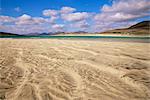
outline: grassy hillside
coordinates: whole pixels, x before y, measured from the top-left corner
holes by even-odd
[[[15,34],[6,32],[0,32],[0,36],[17,36],[19,34]]]
[[[138,23],[129,27],[130,28],[118,29],[111,30],[104,32],[101,33],[105,34],[121,34],[136,35],[150,35],[150,21],[144,21],[139,23]]]
[[[134,25],[133,25],[127,29],[142,29],[149,30],[150,28],[150,21],[145,21],[138,23]]]

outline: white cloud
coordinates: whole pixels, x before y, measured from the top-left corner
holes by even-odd
[[[24,34],[38,32],[46,32],[50,29],[51,23],[50,23],[48,18],[36,17],[32,17],[29,15],[25,14],[21,16],[16,18],[14,17],[4,16],[0,16],[0,29],[1,31],[5,31],[15,33]]]
[[[35,33],[49,32],[50,29],[51,31],[50,26],[40,25],[34,24],[36,25],[18,25],[12,24],[14,25],[0,25],[1,32],[2,31],[4,31],[14,33],[22,34]]]
[[[55,21],[60,17],[56,16],[53,16],[44,20],[47,20],[45,21],[51,24],[55,24],[56,22]]]
[[[59,10],[47,9],[42,12],[45,17],[33,17],[24,13],[22,16],[16,17],[5,16],[1,15],[0,18],[0,30],[12,32],[17,33],[24,33],[43,32],[49,32],[64,31],[65,29],[68,31],[78,31],[83,30],[102,31],[110,29],[126,27],[135,23],[137,19],[144,18],[149,15],[150,10],[149,12],[150,2],[147,0],[114,0],[112,1],[112,5],[105,5],[101,7],[101,11],[98,13],[93,14],[92,12],[88,13],[89,12],[77,12],[76,8],[68,7],[63,7]],[[16,8],[16,12],[18,10],[18,12],[20,8],[17,8]]]
[[[77,12],[77,13],[63,14],[62,15],[62,19],[66,20],[67,21],[79,21],[84,20],[90,17],[88,13],[86,12]]]
[[[65,31],[65,25],[61,24],[55,24],[51,26],[51,31],[54,32]]]
[[[31,18],[31,16],[26,14],[23,14],[23,15],[18,18],[18,19],[23,20],[30,20]]]
[[[17,22],[16,20],[15,24],[20,25],[27,25],[35,23],[33,22],[31,16],[30,16],[26,14],[23,15],[17,18]]]
[[[35,17],[32,19],[35,24],[42,24],[47,22],[47,20],[41,17]]]
[[[150,4],[149,0],[117,0],[119,1],[114,1],[112,5],[112,6],[105,5],[102,7],[102,11],[105,12],[110,12],[108,13],[113,12],[120,12],[129,13],[127,14],[132,13],[130,14],[134,13],[132,14],[137,13],[139,14],[139,12],[144,13],[148,11],[150,6]]]
[[[149,10],[148,12],[150,6],[150,2],[147,1],[149,0],[117,0],[116,2],[115,0],[111,6],[107,5],[104,5],[101,10],[102,11],[101,13],[96,15],[94,19],[97,21],[111,21],[118,22],[131,20],[139,18],[146,16],[150,15],[149,14]]]
[[[51,27],[54,29],[59,30],[63,30],[64,26],[65,25],[60,24],[56,24]]]
[[[146,16],[145,14],[141,15],[140,15],[126,14],[122,12],[118,12],[114,13],[102,13],[98,14],[93,18],[97,21],[102,22],[110,22],[108,21],[115,22],[119,22],[128,21],[139,18]]]
[[[50,17],[47,21],[51,23],[51,24],[55,24],[55,22],[59,17],[58,13],[59,15],[59,11],[55,10],[47,9],[49,10],[44,10],[43,13],[44,16],[46,16]]]
[[[44,10],[43,13],[44,16],[57,16],[59,12],[57,10],[53,10],[49,9],[48,10]]]
[[[74,28],[78,28],[85,29],[89,27],[90,25],[84,20],[82,21],[76,22],[71,24],[71,27]]]
[[[112,5],[104,5],[101,9],[101,13],[95,15],[94,19],[95,23],[95,26],[94,27],[100,28],[102,30],[106,30],[115,28],[119,28],[123,26],[130,25],[130,23],[134,23],[135,20],[141,18],[145,17],[149,15],[149,11],[150,3],[148,0],[114,0]],[[119,24],[121,23],[127,23],[125,24]]]
[[[0,24],[6,23],[10,23],[15,21],[15,18],[8,16],[0,16]]]
[[[21,16],[17,18],[16,17],[16,21],[15,24],[20,25],[27,25],[38,24],[42,24],[48,21],[46,20],[48,19],[45,19],[41,17],[32,17],[28,15],[25,14]]]
[[[60,11],[61,14],[66,14],[71,13],[75,11],[76,11],[76,9],[71,7],[62,7]]]

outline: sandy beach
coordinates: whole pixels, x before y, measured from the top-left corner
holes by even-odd
[[[96,41],[88,40],[84,41],[84,40],[46,39],[0,39],[0,100],[150,100],[150,43],[126,42],[111,42],[95,40]]]

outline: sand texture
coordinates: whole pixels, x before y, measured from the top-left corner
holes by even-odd
[[[41,39],[0,39],[0,100],[150,100],[150,44],[146,43],[119,42],[104,42],[96,40],[73,40]]]

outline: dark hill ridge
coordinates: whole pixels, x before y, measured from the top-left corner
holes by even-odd
[[[134,25],[133,25],[127,29],[150,29],[150,21],[144,21],[139,23],[138,23]]]
[[[15,36],[19,34],[17,34],[5,32],[0,32],[0,36]]]
[[[107,31],[103,32],[100,33],[102,34],[121,34],[125,35],[123,34],[132,35],[150,35],[150,21],[143,21],[139,23],[138,23],[127,28],[117,29]]]

